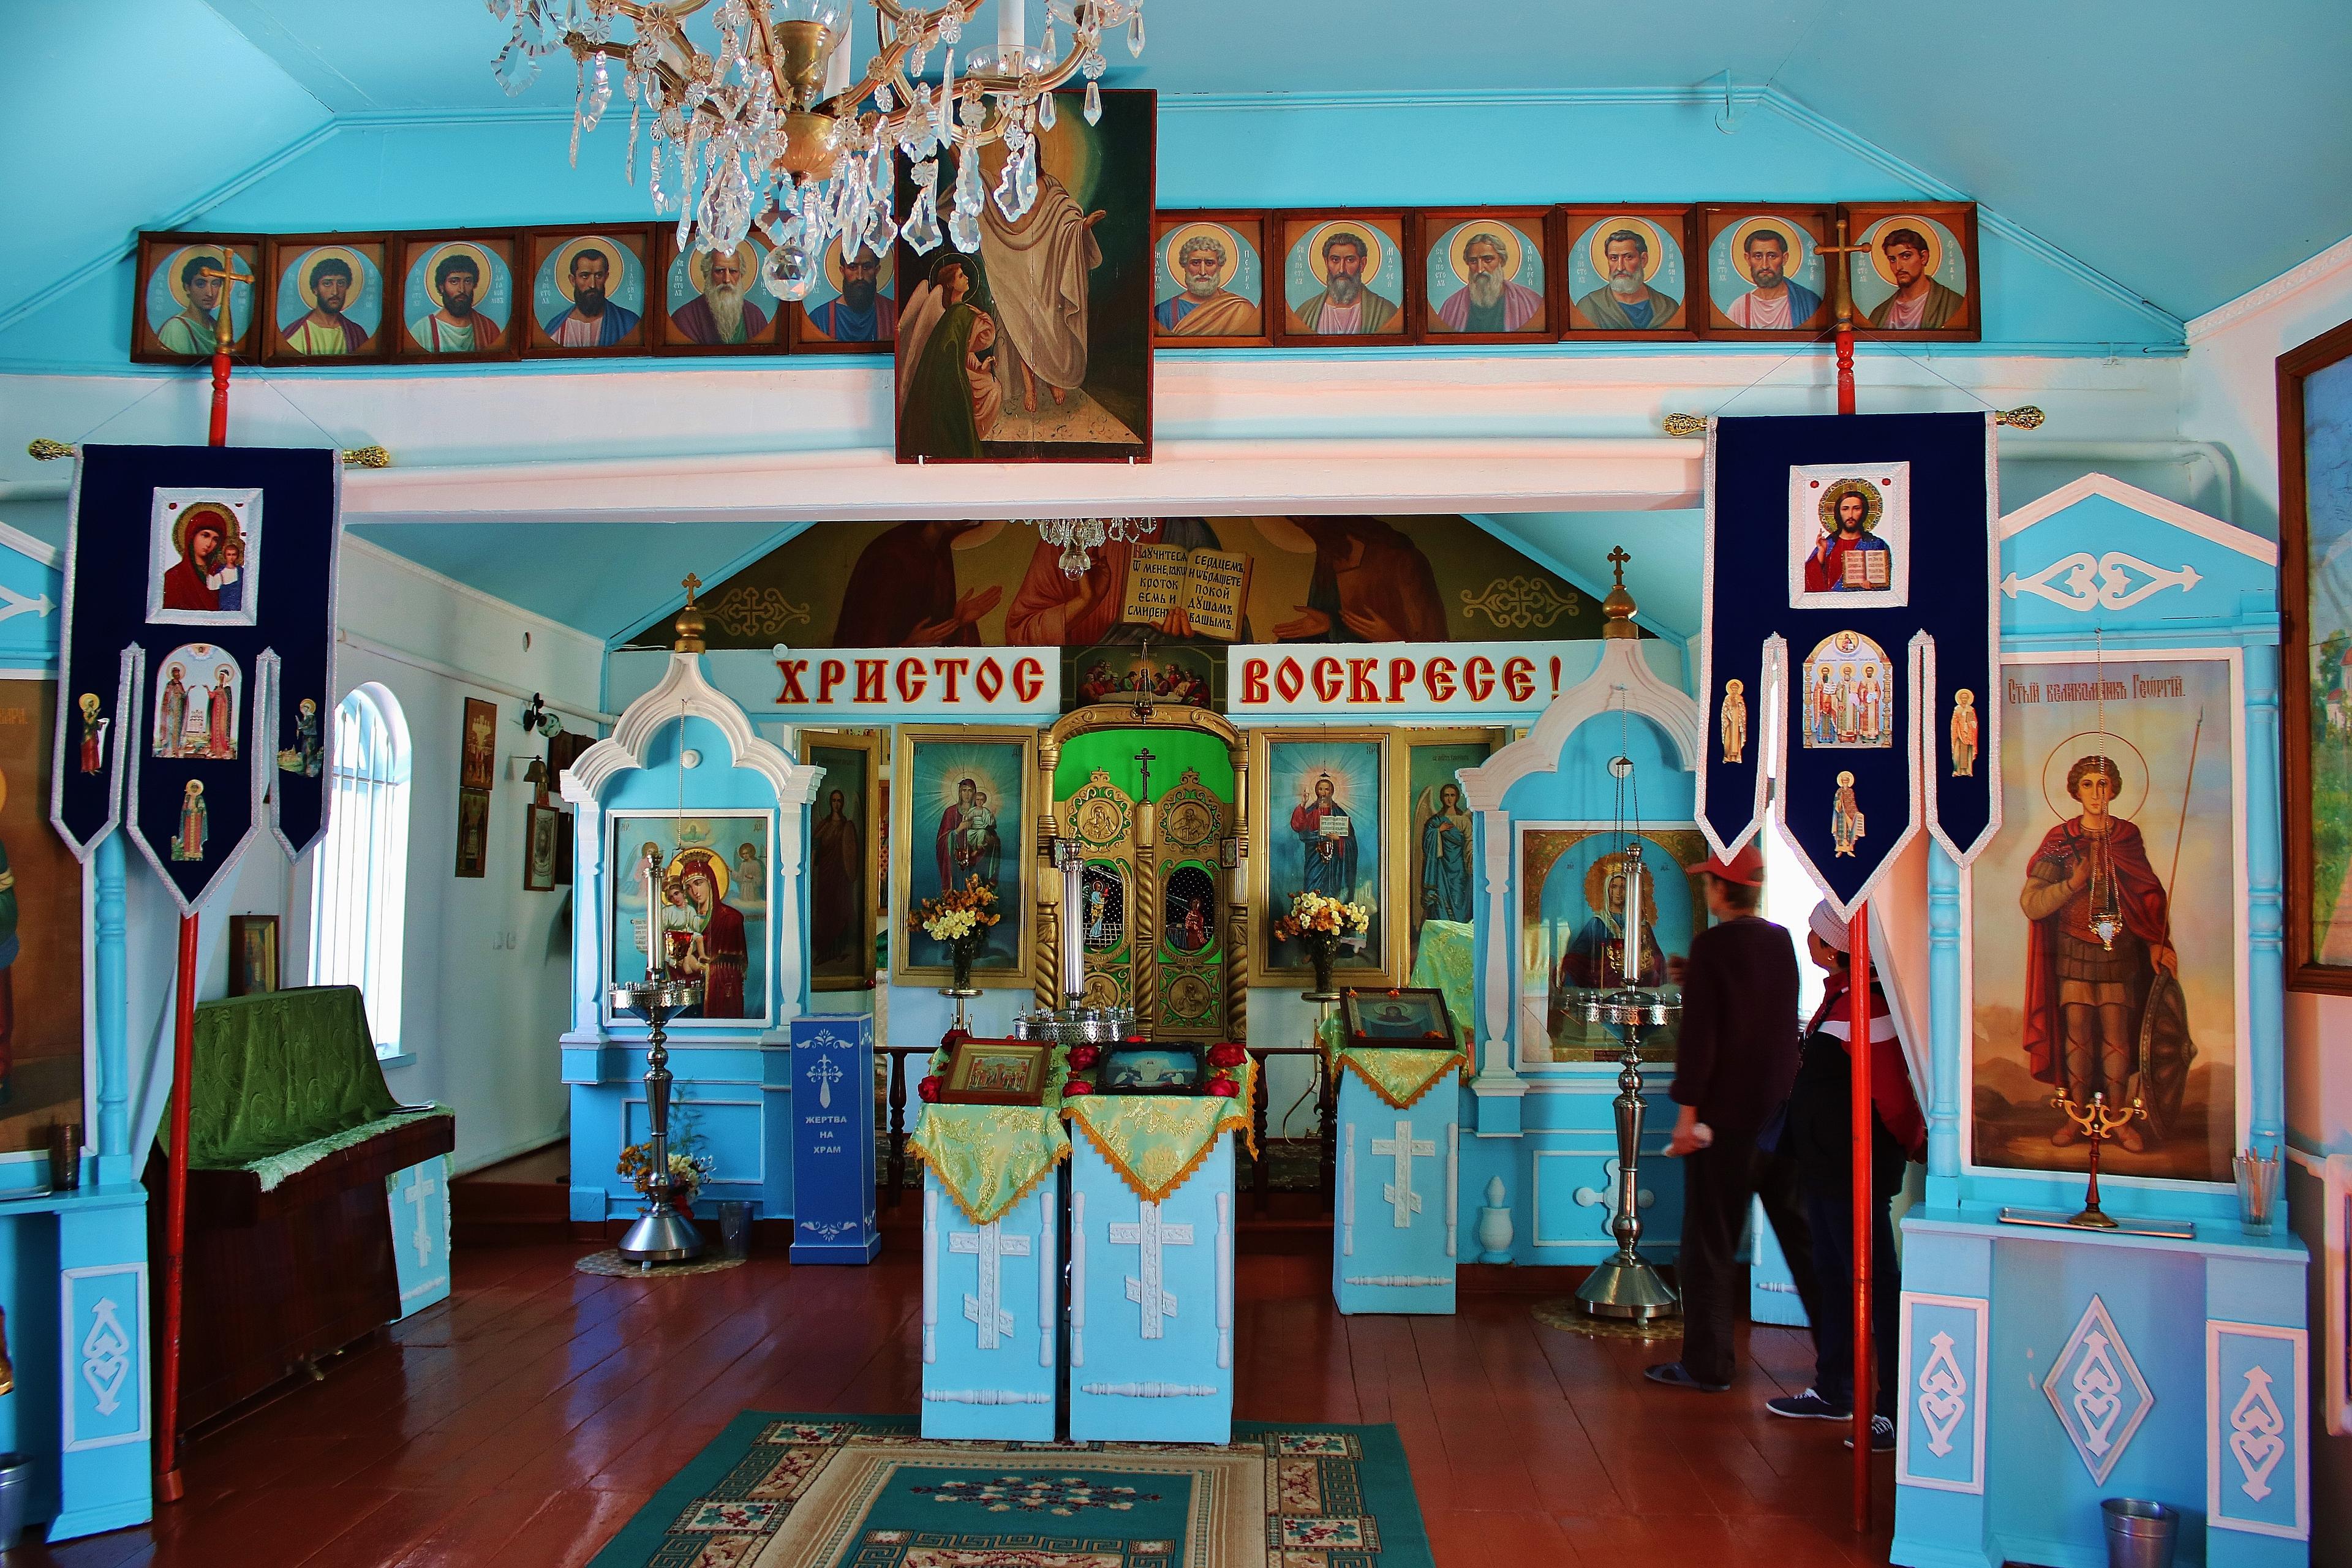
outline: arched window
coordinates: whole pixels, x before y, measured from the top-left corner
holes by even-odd
[[[399,1053],[404,891],[409,818],[410,744],[407,727],[395,696],[380,684],[369,683],[352,690],[337,710],[329,784],[332,792],[329,828],[314,857],[310,930],[310,984],[355,984],[362,990],[379,1057]]]

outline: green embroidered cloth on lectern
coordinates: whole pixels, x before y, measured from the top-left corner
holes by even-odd
[[[1419,928],[1419,946],[1408,984],[1412,987],[1440,990],[1460,1039],[1475,1040],[1474,1014],[1475,945],[1473,926],[1465,922],[1429,920]]]
[[[454,1114],[438,1107],[402,1108],[384,1083],[360,990],[348,986],[301,988],[208,1002],[195,1008],[188,1160],[193,1170],[250,1170],[268,1192],[328,1155],[408,1122]]]
[[[1466,1052],[1454,1048],[1348,1047],[1341,1016],[1336,1011],[1317,1031],[1333,1071],[1351,1071],[1385,1103],[1399,1110],[1411,1107],[1449,1073],[1470,1065]]]
[[[1238,1092],[1234,1097],[1096,1094],[1064,1100],[1063,1113],[1141,1199],[1154,1203],[1165,1201],[1214,1150],[1224,1134],[1239,1130],[1255,1155],[1250,1116],[1257,1063],[1249,1058],[1243,1066]]]
[[[1070,1141],[1060,1121],[1058,1096],[1049,1093],[1046,1104],[1035,1107],[926,1103],[908,1147],[934,1174],[961,1212],[975,1226],[988,1225],[1003,1215],[1069,1155]]]

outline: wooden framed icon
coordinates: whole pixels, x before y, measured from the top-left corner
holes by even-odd
[[[1343,989],[1340,999],[1343,1027],[1350,1047],[1443,1049],[1454,1047],[1457,1041],[1442,991],[1433,988],[1394,988],[1378,990]]]
[[[842,240],[836,236],[825,247],[822,273],[805,300],[784,307],[785,337],[793,353],[890,354],[895,349],[898,318],[898,247],[895,244],[878,259],[862,249],[856,258],[844,262]]]
[[[263,333],[263,361],[272,365],[369,363],[383,359],[395,332],[385,330],[394,321],[388,260],[393,238],[381,233],[272,237],[265,242],[262,270],[268,283]]]
[[[277,915],[238,914],[230,917],[228,994],[234,996],[273,993],[280,989],[282,977],[279,942],[280,920]]]
[[[661,353],[671,355],[749,353],[779,354],[785,352],[784,305],[769,289],[761,269],[771,247],[756,230],[731,251],[679,249],[673,228],[665,227],[657,234],[660,263],[653,285],[655,341]]]
[[[1580,205],[1558,208],[1559,258],[1563,309],[1563,340],[1685,341],[1693,338],[1702,306],[1693,290],[1700,287],[1692,235],[1694,209],[1688,205]]]
[[[883,816],[881,772],[886,743],[878,732],[800,732],[801,758],[825,769],[814,806],[808,843],[808,975],[812,991],[871,990],[877,982],[876,937],[879,926],[882,878],[877,850]]]
[[[1846,220],[1846,243],[1869,248],[1846,255],[1857,332],[1898,341],[1979,341],[1982,335],[1975,204],[1963,202],[1916,202],[1906,204],[1849,204],[1839,210]]]
[[[1409,342],[1419,296],[1412,275],[1412,216],[1402,211],[1328,209],[1280,213],[1274,221],[1281,263],[1276,338],[1282,344],[1345,345],[1370,341]]]
[[[461,765],[459,784],[462,788],[488,792],[495,786],[497,705],[484,699],[466,698],[461,733]]]
[[[228,307],[231,356],[249,362],[259,340],[257,321],[267,301],[259,236],[163,232],[140,234],[137,250],[131,359],[139,363],[185,364],[209,360],[214,355],[221,308]]]
[[[1497,343],[1547,342],[1558,337],[1553,233],[1549,208],[1492,207],[1431,211],[1416,214],[1422,310],[1419,337],[1423,342]]]
[[[1833,232],[1828,205],[1712,205],[1699,209],[1700,251],[1704,271],[1702,336],[1720,339],[1764,341],[1818,337],[1832,326],[1829,275],[1819,247]]]
[[[399,235],[392,268],[395,304],[391,357],[400,362],[423,363],[491,361],[515,358],[523,335],[518,320],[517,237],[508,232],[465,230]]]
[[[1199,1093],[1210,1076],[1205,1061],[1206,1046],[1200,1041],[1132,1041],[1107,1047],[1096,1080],[1097,1092],[1113,1095],[1187,1095]]]
[[[2352,995],[2352,914],[2343,892],[2352,885],[2352,617],[2343,609],[2352,590],[2352,554],[2341,548],[2352,531],[2352,321],[2347,321],[2280,355],[2276,362],[2284,648],[2281,749],[2284,763],[2287,984],[2293,990]]]
[[[456,827],[455,877],[461,879],[479,879],[486,876],[490,791],[461,787],[459,791]]]
[[[561,826],[566,814],[553,807],[531,804],[526,805],[526,821],[523,889],[527,891],[552,891],[555,887],[561,841]]]
[[[940,1098],[942,1103],[1027,1106],[1042,1105],[1054,1047],[1050,1042],[1011,1039],[976,1039],[966,1037],[950,1046]]]
[[[1034,947],[1037,809],[1035,802],[1037,731],[1034,728],[902,724],[896,726],[891,795],[892,834],[907,851],[892,859],[890,904],[897,922],[888,944],[893,984],[939,986],[948,984],[954,975],[951,948],[921,930],[917,917],[922,907],[949,891],[979,888],[992,895],[987,906],[999,919],[985,929],[970,983],[976,987],[1029,990]]]
[[[524,232],[523,355],[534,358],[617,357],[647,353],[653,338],[646,316],[654,305],[654,236],[652,225],[619,225],[547,226]]]
[[[1272,342],[1266,243],[1268,214],[1261,210],[1207,210],[1157,213],[1154,219],[1152,338],[1157,346],[1195,348],[1265,347]]]
[[[1275,927],[1306,891],[1365,908],[1368,929],[1340,933],[1334,969],[1340,984],[1391,983],[1404,963],[1404,868],[1386,826],[1393,783],[1391,763],[1394,731],[1383,729],[1254,730],[1250,767],[1253,894],[1249,979],[1251,984],[1301,986],[1314,979],[1313,958],[1299,939],[1276,940]]]

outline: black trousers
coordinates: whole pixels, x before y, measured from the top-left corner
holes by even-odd
[[[1737,1369],[1733,1331],[1744,1307],[1737,1253],[1753,1199],[1761,1198],[1811,1324],[1822,1322],[1811,1232],[1798,1195],[1793,1159],[1757,1149],[1755,1132],[1729,1133],[1717,1131],[1713,1144],[1685,1158],[1684,1214],[1677,1274],[1682,1291],[1685,1324],[1682,1363],[1694,1378],[1711,1384],[1730,1384]],[[1817,1358],[1822,1343],[1815,1328]]]
[[[1816,1256],[1822,1281],[1831,1289],[1832,1299],[1807,1308],[1815,1328],[1818,1363],[1814,1390],[1832,1404],[1851,1408],[1853,1397],[1852,1208],[1846,1195],[1810,1196],[1806,1199],[1814,1229]],[[1875,1369],[1874,1414],[1892,1419],[1895,1413],[1901,1280],[1895,1247],[1888,1198],[1874,1197],[1872,1263],[1872,1337]]]

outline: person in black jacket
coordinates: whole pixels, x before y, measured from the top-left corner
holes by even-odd
[[[1851,985],[1848,927],[1825,901],[1809,918],[1808,950],[1814,963],[1828,973],[1822,1002],[1808,1026],[1790,1103],[1783,1141],[1794,1158],[1813,1237],[1813,1254],[1824,1299],[1813,1317],[1818,1356],[1815,1383],[1802,1394],[1767,1401],[1770,1414],[1791,1418],[1851,1420],[1853,1402],[1853,1288]],[[1868,1057],[1873,1112],[1871,1163],[1874,1217],[1872,1329],[1876,1370],[1872,1445],[1874,1452],[1892,1450],[1898,1353],[1900,1274],[1895,1253],[1889,1203],[1904,1185],[1906,1163],[1925,1156],[1926,1130],[1883,990],[1874,971],[1870,983]]]
[[[1759,1135],[1782,1107],[1796,1071],[1798,973],[1790,932],[1759,916],[1763,878],[1761,854],[1752,842],[1731,858],[1711,858],[1704,866],[1707,907],[1717,923],[1695,936],[1682,971],[1683,1005],[1672,1097],[1682,1109],[1665,1152],[1685,1161],[1684,1207],[1678,1268],[1685,1325],[1681,1359],[1647,1368],[1646,1377],[1671,1386],[1717,1393],[1727,1391],[1736,1369],[1734,1326],[1739,1282],[1735,1255],[1761,1176],[1766,1176],[1767,1201],[1801,1298],[1811,1311],[1814,1299],[1809,1246],[1801,1221],[1769,1179],[1772,1160],[1758,1151]]]

